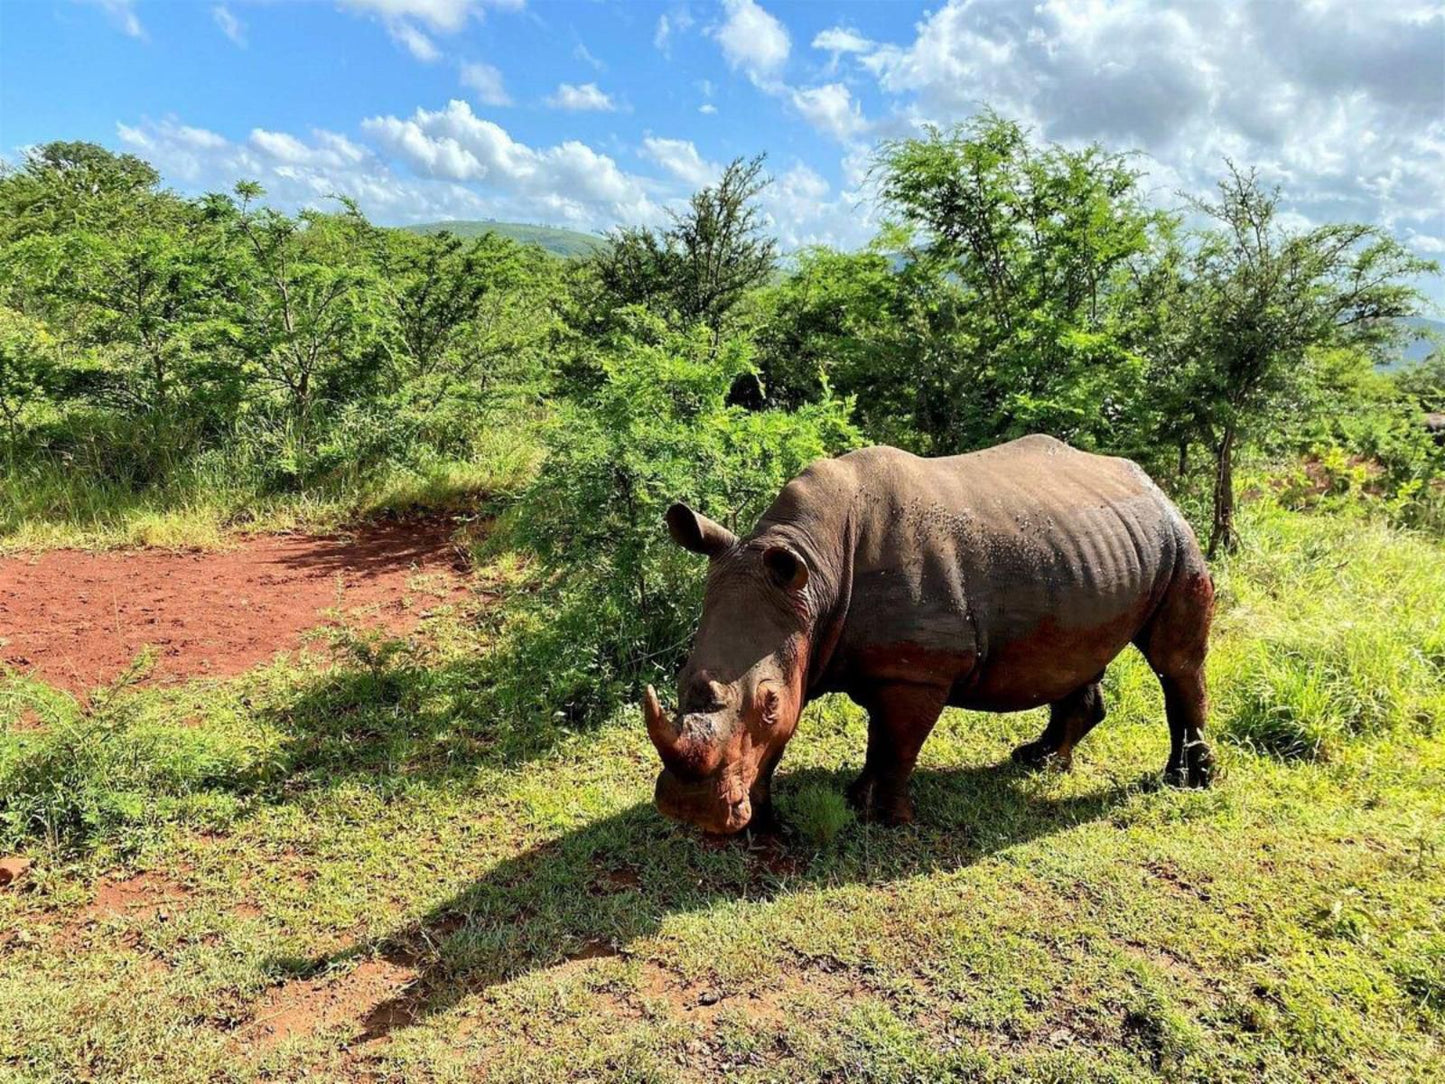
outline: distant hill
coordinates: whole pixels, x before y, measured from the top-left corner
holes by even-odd
[[[606,240],[601,236],[562,228],[539,225],[482,220],[456,220],[405,226],[401,228],[412,232],[431,235],[446,230],[461,238],[474,238],[490,233],[522,243],[536,245],[562,258],[575,258],[587,255]]]
[[[1407,342],[1402,351],[1401,360],[1398,364],[1411,364],[1424,360],[1445,341],[1445,322],[1422,317],[1408,318],[1405,322],[1413,331],[1416,336]]]

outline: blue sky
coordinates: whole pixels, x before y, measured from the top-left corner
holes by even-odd
[[[510,0],[6,0],[0,7],[0,152],[13,162],[27,145],[59,138],[92,140],[148,158],[182,192],[227,188],[241,177],[260,180],[278,203],[294,206],[346,192],[380,222],[489,217],[601,230],[621,222],[655,222],[731,157],[766,151],[774,178],[765,207],[785,245],[865,242],[877,225],[864,176],[876,141],[964,118],[985,102],[1030,124],[1045,138],[1138,150],[1158,200],[1177,204],[1177,191],[1206,192],[1228,155],[1284,185],[1290,214],[1302,222],[1347,217],[1386,225],[1426,257],[1445,256],[1445,11],[1439,3],[1336,0],[1162,3],[1157,0],[953,0],[931,4],[741,0],[677,3]]]

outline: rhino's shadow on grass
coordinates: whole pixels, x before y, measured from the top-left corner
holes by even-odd
[[[701,911],[721,901],[780,899],[799,889],[855,883],[886,884],[921,874],[958,870],[1013,846],[1101,818],[1132,795],[1158,784],[1151,776],[1119,783],[1082,795],[1052,798],[1011,763],[920,773],[915,777],[920,823],[906,829],[850,824],[822,851],[799,840],[785,824],[779,833],[716,842],[666,823],[646,801],[501,862],[417,922],[318,960],[274,960],[276,970],[313,975],[356,958],[377,955],[415,971],[417,978],[393,998],[374,1008],[363,1023],[363,1038],[373,1038],[420,1021],[498,983],[582,958],[628,954],[628,945],[657,932],[669,915]],[[804,770],[779,778],[781,793],[813,784],[841,790],[851,776],[843,771]]]
[[[367,665],[354,661],[348,665],[317,675],[297,696],[263,708],[262,717],[286,735],[281,762],[269,767],[272,782],[307,774],[315,784],[334,784],[349,777],[372,781],[380,774],[401,774],[413,785],[469,778],[478,767],[513,767],[544,755],[570,732],[554,721],[531,718],[508,723],[513,715],[497,705],[492,687],[497,678],[490,662],[459,662],[438,666]],[[284,787],[273,787],[278,798],[287,793]]]

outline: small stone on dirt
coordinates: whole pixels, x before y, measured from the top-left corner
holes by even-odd
[[[720,1000],[720,996],[716,991],[708,990],[701,993],[698,998],[698,1004],[702,1006],[710,1006],[716,1004]]]
[[[0,888],[6,887],[20,880],[32,866],[32,860],[18,857],[0,858]]]

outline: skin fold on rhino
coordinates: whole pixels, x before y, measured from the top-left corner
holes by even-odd
[[[1105,716],[1100,684],[1106,666],[1131,642],[1141,650],[1162,685],[1171,737],[1166,782],[1200,787],[1209,783],[1214,760],[1202,737],[1207,711],[1204,665],[1213,606],[1213,586],[1196,540],[1180,513],[1138,466],[1127,460],[1083,453],[1047,436],[1033,436],[965,455],[927,460],[890,447],[873,447],[815,463],[787,485],[745,539],[679,503],[667,512],[668,531],[679,545],[710,558],[703,610],[693,649],[679,676],[679,711],[669,715],[650,686],[643,703],[648,732],[665,765],[656,785],[656,804],[665,815],[715,833],[731,833],[770,816],[771,777],[808,701],[827,692],[843,692],[868,712],[868,745],[863,770],[848,796],[865,814],[896,824],[913,819],[908,786],[921,746],[946,706],[1004,712],[1051,706],[1043,735],[1012,753],[1021,764],[1069,766],[1075,745]]]

